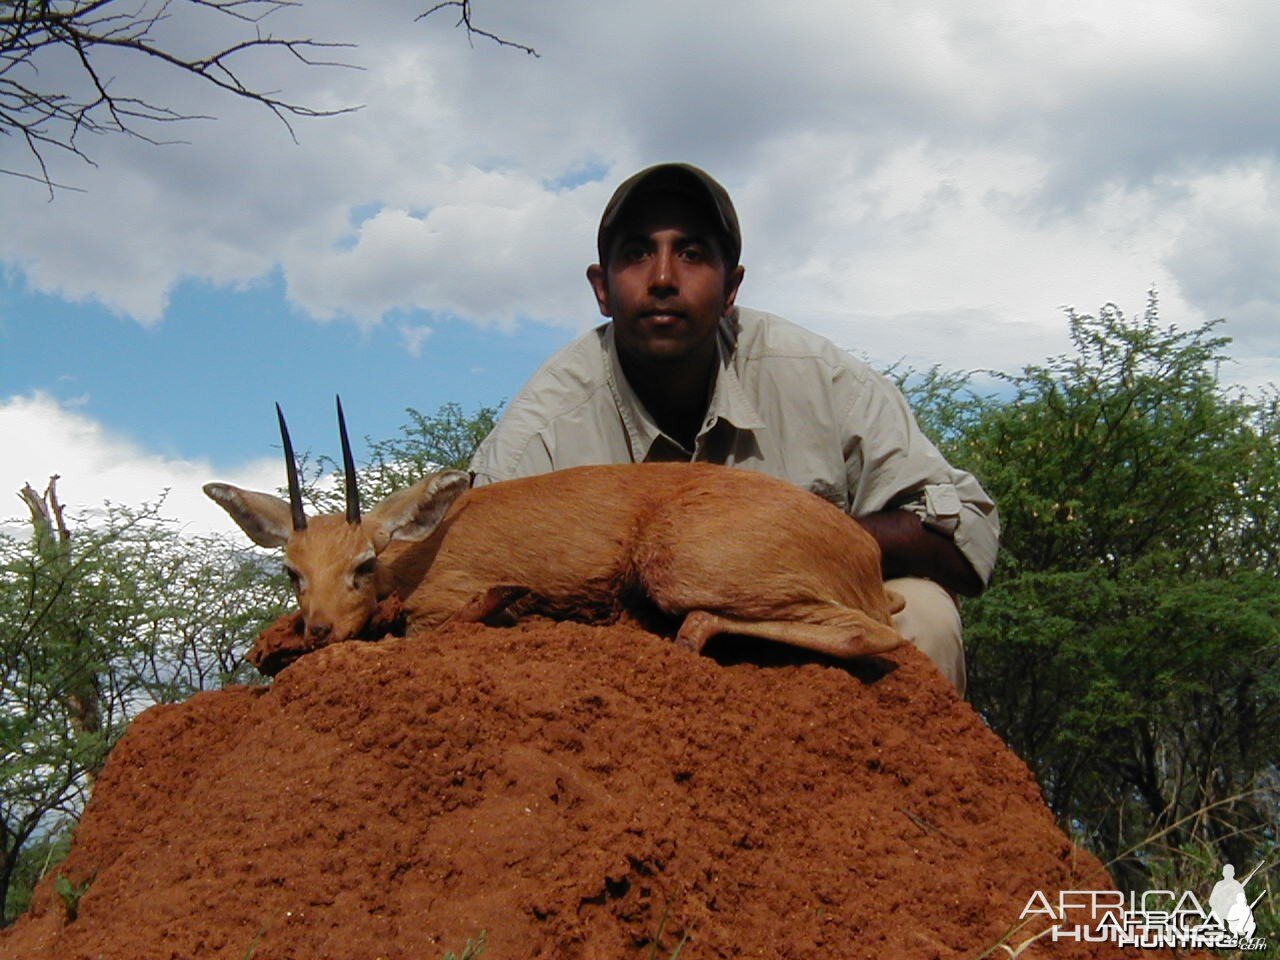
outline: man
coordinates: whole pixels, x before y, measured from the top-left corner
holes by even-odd
[[[1229,914],[1241,898],[1247,899],[1244,885],[1235,879],[1235,870],[1233,865],[1229,863],[1222,866],[1222,879],[1216,882],[1209,896],[1209,903],[1213,917],[1224,927],[1228,927]]]
[[[885,578],[908,602],[893,625],[932,658],[963,695],[965,682],[961,627],[953,596],[981,591],[994,565],[999,530],[995,507],[973,477],[951,467],[920,431],[900,391],[876,372],[827,340],[772,315],[735,305],[743,275],[739,223],[727,191],[704,171],[686,164],[664,164],[644,169],[620,185],[604,211],[598,234],[598,261],[586,274],[606,322],[560,350],[533,375],[470,463],[476,485],[585,464],[671,460],[704,460],[755,470],[788,480],[835,503],[862,523],[881,545]]]

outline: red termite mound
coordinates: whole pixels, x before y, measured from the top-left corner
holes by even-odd
[[[1028,770],[912,648],[852,668],[753,651],[751,660],[696,656],[636,627],[532,622],[508,629],[459,624],[430,635],[331,646],[298,659],[265,688],[234,688],[145,712],[110,756],[67,860],[40,885],[32,911],[0,937],[0,959],[165,958],[352,960],[439,958],[485,932],[484,959],[669,957],[684,937],[683,958],[975,958],[1007,934],[1033,892],[1109,886],[1103,867],[1058,831]],[[1022,957],[1114,957],[1115,949],[1039,941]],[[89,887],[73,911],[54,888],[57,874]]]

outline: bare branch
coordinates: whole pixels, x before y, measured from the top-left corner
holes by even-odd
[[[255,51],[279,52],[307,66],[352,66],[324,55],[324,51],[349,48],[353,45],[304,38],[281,38],[264,31],[261,23],[274,12],[299,5],[297,0],[0,0],[0,133],[21,136],[35,169],[31,172],[0,167],[0,173],[41,182],[51,193],[64,187],[51,179],[48,163],[50,153],[61,152],[93,164],[78,142],[82,134],[124,133],[150,143],[163,143],[147,131],[152,124],[211,118],[117,91],[113,78],[104,75],[97,56],[107,49],[162,63],[182,74],[197,77],[221,91],[268,108],[296,141],[290,119],[333,116],[350,112],[359,107],[320,109],[286,99],[277,91],[261,90],[244,78],[239,69],[245,54]],[[181,10],[189,14],[206,12],[248,25],[250,35],[199,54],[180,53],[161,42],[156,33]],[[40,73],[41,64],[69,54],[78,71],[76,80],[50,90]],[[84,90],[77,94],[64,88],[78,83]]]
[[[278,91],[258,88],[241,70],[249,53],[266,52],[311,67],[353,67],[327,52],[351,48],[354,44],[275,36],[264,30],[264,20],[281,10],[302,6],[302,0],[0,0],[0,133],[17,138],[24,146],[32,169],[24,170],[0,166],[0,173],[44,184],[52,199],[58,189],[75,189],[54,181],[48,163],[60,154],[94,165],[82,144],[83,135],[124,134],[152,144],[176,143],[153,136],[154,124],[213,118],[166,105],[149,93],[135,97],[121,90],[98,58],[107,51],[162,64],[181,75],[195,76],[217,90],[263,106],[278,119],[296,142],[292,119],[336,116],[359,107],[315,108],[288,99]],[[182,52],[167,41],[175,33],[187,41],[206,32],[176,29],[169,21],[202,13],[246,25],[248,35],[200,53]],[[538,51],[474,25],[470,0],[443,0],[416,17],[418,21],[444,8],[456,7],[470,43],[477,36],[536,57]],[[46,82],[40,67],[53,64],[74,69],[73,78]]]
[[[490,40],[501,46],[513,48],[524,52],[534,57],[540,56],[535,49],[526,45],[503,38],[489,31],[478,28],[473,24],[472,19],[470,0],[444,0],[435,4],[415,18],[415,22],[419,21],[444,8],[455,7],[461,11],[459,19],[455,25],[465,27],[469,42],[473,36],[479,36]]]

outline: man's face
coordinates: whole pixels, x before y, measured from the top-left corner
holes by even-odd
[[[592,265],[587,273],[602,314],[613,319],[618,348],[624,357],[643,363],[664,363],[713,357],[717,322],[732,308],[743,273],[741,265],[729,270],[723,258],[719,236],[710,218],[687,198],[674,193],[637,197],[613,234],[606,266]]]

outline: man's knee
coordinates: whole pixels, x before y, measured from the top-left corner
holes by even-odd
[[[945,589],[930,580],[918,578],[898,578],[886,581],[886,587],[900,594],[906,601],[906,607],[893,617],[893,627],[932,660],[952,683],[962,697],[966,693],[965,661],[962,640],[962,625],[957,607]]]

